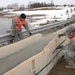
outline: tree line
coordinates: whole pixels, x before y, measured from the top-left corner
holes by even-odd
[[[46,3],[41,2],[43,3],[35,2],[37,3],[29,3],[28,6],[29,8],[33,8],[44,7],[50,7],[55,5],[51,3],[48,4]]]
[[[54,5],[54,3],[50,3],[40,2],[42,3],[38,2],[32,2],[30,1],[27,6],[24,4],[20,5],[17,3],[10,4],[5,7],[4,8],[13,9],[19,9],[32,8],[45,7],[49,7],[56,6],[56,7],[60,6],[64,6],[64,7],[68,6],[72,7],[75,6],[75,5],[66,5],[68,4],[60,5]],[[0,10],[4,10],[3,9],[3,7],[0,7]]]

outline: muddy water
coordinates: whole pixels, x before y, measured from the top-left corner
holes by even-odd
[[[4,18],[0,18],[0,35],[6,34],[7,32],[11,30],[12,19]]]
[[[10,33],[11,29],[12,22],[12,18],[0,18],[0,35],[3,35],[7,33]],[[24,26],[23,28],[22,26],[22,30],[25,30]],[[28,19],[26,19],[27,21],[28,22]],[[30,27],[32,26],[28,26]],[[29,25],[30,24],[28,24],[28,25]],[[30,29],[31,29],[32,28],[30,28]]]

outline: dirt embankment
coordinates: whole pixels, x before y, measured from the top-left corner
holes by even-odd
[[[69,69],[65,68],[65,65],[67,65],[67,63],[64,58],[63,56],[58,62],[49,73],[48,75],[75,75],[75,69]]]

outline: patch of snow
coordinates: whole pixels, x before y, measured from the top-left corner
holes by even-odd
[[[75,7],[61,7],[62,8],[59,10],[41,10],[27,11],[10,11],[7,13],[15,14],[20,15],[18,14],[25,13],[27,15],[45,15],[43,16],[31,17],[31,20],[35,20],[36,21],[28,22],[28,23],[30,27],[31,28],[36,27],[34,28],[39,27],[40,27],[40,24],[44,24],[48,22],[49,21],[53,21],[57,20],[58,21],[67,20],[67,18],[71,18],[74,14],[75,16]],[[57,8],[61,8],[59,7],[57,7]],[[68,9],[68,13],[67,11]]]

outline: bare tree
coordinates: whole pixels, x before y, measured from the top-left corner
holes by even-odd
[[[14,3],[13,5],[12,3],[12,7],[16,9],[17,7],[18,9],[18,3]]]
[[[12,5],[10,4],[8,5],[7,6],[8,9],[12,9]]]
[[[24,5],[20,5],[19,9],[24,10],[25,8],[25,6]]]
[[[66,4],[62,5],[65,7],[66,7]]]
[[[13,9],[11,8],[17,9],[18,7],[18,3],[13,3],[15,4],[11,4],[7,5],[8,10],[9,9]]]
[[[32,3],[30,0],[27,7],[30,8],[30,6]]]

